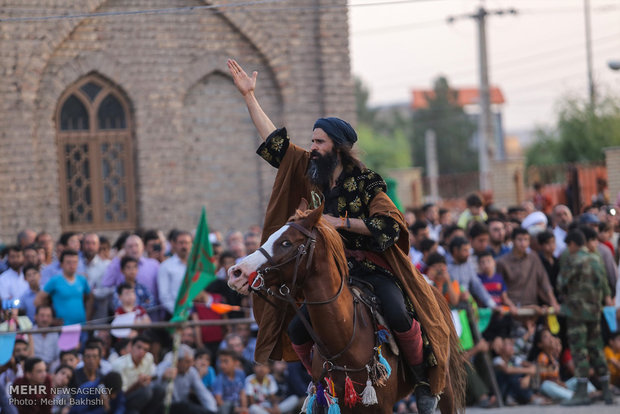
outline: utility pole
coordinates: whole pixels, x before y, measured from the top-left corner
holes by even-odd
[[[435,203],[439,201],[438,182],[438,163],[437,154],[436,135],[434,130],[428,129],[425,133],[425,144],[426,154],[427,174],[430,184],[430,192],[431,196],[429,201]]]
[[[586,48],[587,65],[588,83],[589,100],[591,108],[593,109],[595,105],[596,97],[595,87],[593,78],[592,59],[591,29],[590,4],[590,0],[584,0],[584,12],[585,26]]]
[[[491,189],[490,180],[490,160],[494,159],[495,149],[495,140],[494,127],[491,109],[488,62],[487,53],[486,22],[487,16],[494,15],[516,14],[518,12],[514,9],[488,10],[481,6],[476,13],[448,18],[448,23],[452,23],[456,20],[462,18],[470,18],[476,21],[478,28],[479,76],[479,105],[480,111],[478,121],[478,152],[480,177],[479,178],[480,190],[485,191]]]

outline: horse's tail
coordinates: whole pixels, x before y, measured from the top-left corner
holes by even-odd
[[[437,292],[436,295],[437,301],[444,316],[447,319],[450,330],[449,341],[450,354],[448,364],[448,372],[450,385],[452,389],[453,399],[453,406],[454,412],[463,412],[466,404],[466,365],[470,363],[464,358],[461,344],[452,321],[451,310],[446,300],[437,289],[433,289]]]

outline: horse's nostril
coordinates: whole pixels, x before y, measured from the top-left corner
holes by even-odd
[[[240,277],[242,274],[241,270],[237,269],[233,271],[233,275],[236,277]]]

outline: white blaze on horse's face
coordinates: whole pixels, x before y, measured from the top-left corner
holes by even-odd
[[[237,264],[229,268],[228,273],[228,283],[229,287],[242,294],[249,294],[249,284],[248,280],[250,275],[258,271],[261,267],[267,263],[267,258],[258,250],[247,256]],[[290,227],[286,225],[271,235],[262,247],[270,256],[273,256],[275,242],[279,239],[282,234]]]

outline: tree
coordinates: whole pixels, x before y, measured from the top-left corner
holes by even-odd
[[[361,159],[365,165],[385,176],[387,170],[394,168],[406,168],[411,166],[411,153],[409,143],[407,139],[408,123],[397,111],[387,110],[379,116],[378,111],[368,106],[369,91],[360,79],[355,80],[355,92],[358,124],[357,129]]]
[[[439,174],[444,174],[476,171],[478,167],[478,157],[477,152],[472,146],[472,137],[477,128],[464,111],[457,103],[457,92],[450,87],[445,77],[438,77],[434,83],[434,94],[429,94],[426,98],[429,107],[414,111],[413,119],[414,128],[411,138],[414,164],[420,166],[426,166],[425,133],[430,129],[434,131],[436,135]]]
[[[538,128],[536,132],[537,141],[526,152],[527,165],[541,165],[600,161],[604,160],[603,148],[620,145],[620,100],[608,96],[601,98],[593,108],[585,99],[567,96],[561,99],[558,105],[559,109],[555,126],[549,129]]]

